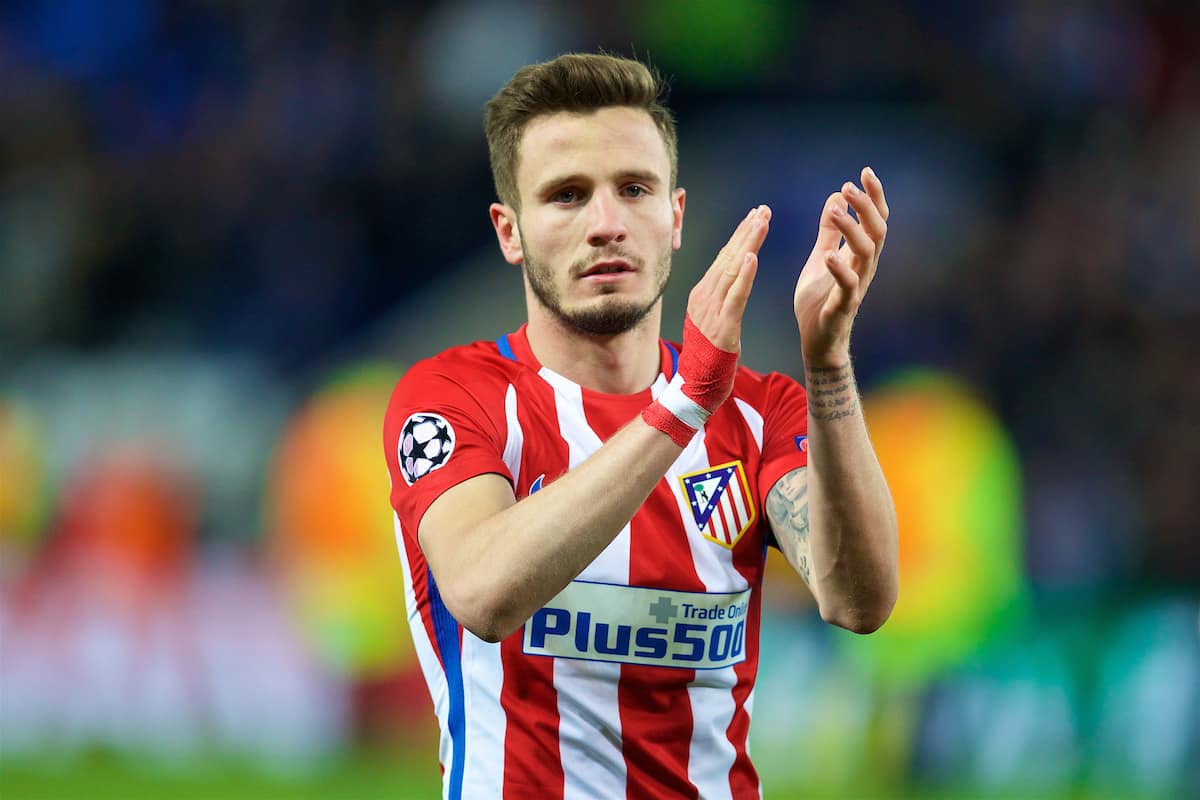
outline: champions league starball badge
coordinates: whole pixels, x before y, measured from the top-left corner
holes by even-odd
[[[402,476],[409,485],[445,464],[454,449],[455,439],[453,428],[446,419],[438,414],[424,412],[411,415],[404,424],[399,441],[398,455]]]

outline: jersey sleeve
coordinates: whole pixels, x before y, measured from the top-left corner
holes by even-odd
[[[791,377],[778,373],[772,373],[767,376],[765,411],[763,423],[763,445],[758,477],[759,496],[765,499],[773,486],[782,476],[797,468],[807,466],[808,443],[807,438],[807,396],[802,386]]]
[[[471,386],[464,385],[464,380],[429,362],[422,362],[413,367],[398,383],[390,400],[384,423],[384,445],[391,483],[391,503],[403,527],[415,535],[425,511],[446,490],[470,478],[487,473],[497,473],[512,481],[512,477],[502,457],[506,433],[503,413],[504,387],[493,381],[470,381]],[[489,412],[489,408],[501,410],[499,415]]]

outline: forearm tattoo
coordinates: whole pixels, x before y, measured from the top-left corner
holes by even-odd
[[[855,416],[858,412],[859,400],[852,367],[848,365],[843,367],[829,368],[814,368],[806,370],[806,376],[809,412],[814,419],[832,421]]]
[[[767,515],[781,550],[809,587],[813,588],[809,554],[809,514],[808,485],[806,468],[801,467],[786,474],[777,481],[769,492],[766,502]]]

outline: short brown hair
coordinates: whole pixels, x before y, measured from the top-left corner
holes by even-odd
[[[496,192],[501,202],[519,210],[519,194],[516,184],[518,149],[525,127],[537,116],[559,112],[585,113],[608,107],[625,106],[643,109],[651,116],[665,143],[670,163],[670,183],[673,188],[677,178],[677,139],[674,117],[664,103],[666,85],[657,71],[638,61],[605,54],[573,54],[561,55],[551,61],[522,67],[485,106],[485,130]]]

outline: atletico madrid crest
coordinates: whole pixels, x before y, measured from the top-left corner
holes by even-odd
[[[731,549],[744,533],[749,529],[756,519],[756,512],[741,461],[733,461],[679,477],[680,481],[697,527],[707,539]]]

